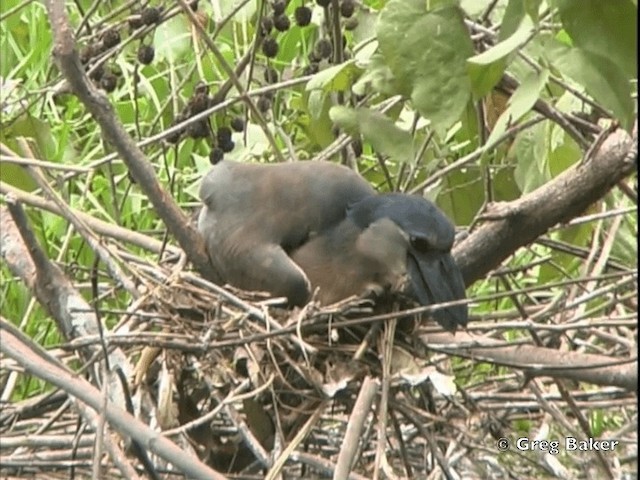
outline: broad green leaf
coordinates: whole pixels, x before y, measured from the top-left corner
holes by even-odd
[[[591,53],[606,58],[616,65],[625,75],[627,80],[637,78],[637,7],[629,0],[615,0],[611,1],[595,0],[554,0],[558,7],[563,26],[571,37],[574,46]]]
[[[509,107],[515,120],[519,119],[531,110],[538,99],[547,82],[549,75],[549,71],[544,69],[540,72],[532,72],[525,78],[509,100]]]
[[[301,115],[297,118],[297,122],[301,125],[311,143],[323,148],[330,144],[334,139],[332,131],[333,126],[329,115],[330,102],[327,94],[319,90],[309,92],[304,92],[299,110]]]
[[[638,255],[637,230],[637,224],[633,224],[633,222],[629,221],[629,217],[625,217],[616,236],[616,240],[613,245],[612,252],[613,255],[630,264],[637,263]]]
[[[369,86],[376,91],[390,96],[396,94],[395,79],[388,65],[384,62],[384,58],[380,54],[376,53],[371,56],[370,60],[365,72],[353,86],[353,92],[359,95],[365,95]]]
[[[307,103],[310,116],[313,120],[319,119],[326,107],[326,94],[321,91],[311,91],[308,96],[308,101]]]
[[[306,86],[307,91],[320,89],[326,92],[337,91],[345,91],[349,89],[361,72],[361,69],[356,66],[353,60],[322,70],[313,76]]]
[[[443,187],[437,198],[437,203],[457,225],[467,225],[471,223],[482,204],[482,200],[484,197],[484,186],[480,169],[473,164],[470,168],[454,170],[443,179]],[[470,197],[475,200],[470,202]]]
[[[517,89],[509,100],[507,109],[500,116],[487,140],[487,144],[490,145],[500,137],[505,132],[509,125],[516,122],[532,109],[535,103],[540,98],[540,93],[546,84],[550,73],[546,69],[539,72],[532,72],[528,75]]]
[[[526,15],[522,20],[519,27],[511,36],[497,44],[488,50],[472,57],[467,60],[467,66],[471,80],[473,92],[476,98],[480,98],[487,94],[498,82],[502,76],[508,62],[508,57],[519,49],[530,37],[534,27],[530,18]]]
[[[375,36],[375,29],[378,16],[377,17],[377,12],[362,8],[356,12],[358,23],[356,27],[352,32],[354,41],[356,45],[362,42],[368,41],[370,39]]]
[[[217,3],[219,17],[215,19],[219,21],[226,17],[232,15],[233,20],[237,22],[245,22],[251,20],[251,18],[256,12],[258,2],[246,2],[238,9],[238,2],[222,1]]]
[[[415,156],[412,137],[408,132],[397,127],[393,121],[381,113],[364,108],[353,109],[341,106],[331,107],[329,114],[333,122],[352,135],[361,134],[372,146],[377,152],[388,156],[393,160],[400,162],[412,162]]]
[[[444,130],[456,121],[462,113],[470,97],[470,83],[466,70],[466,59],[473,54],[473,49],[467,28],[464,23],[461,10],[456,6],[442,5],[436,10],[427,10],[424,0],[390,0],[381,12],[377,30],[380,50],[395,79],[395,85],[398,92],[410,98],[418,111],[425,117],[431,119],[438,131]]]
[[[479,19],[481,15],[485,13],[487,9],[487,3],[476,0],[460,0],[460,6],[463,10],[467,16],[475,21]]]
[[[565,138],[565,143],[552,150],[549,155],[549,170],[552,177],[555,177],[573,165],[581,159],[582,153],[579,147],[571,138],[564,134]],[[559,129],[559,127],[554,127],[554,130]]]
[[[533,22],[537,24],[539,20],[539,16],[540,6],[543,0],[522,0],[524,5],[525,10],[527,14],[533,21]]]
[[[427,11],[434,11],[440,9],[459,5],[459,0],[425,0],[424,4],[425,4]]]
[[[539,187],[548,181],[551,177],[548,167],[548,148],[546,142],[547,133],[546,122],[543,122],[518,135],[511,150],[510,155],[516,158],[516,167],[514,173],[514,178],[518,186],[523,194],[528,193]]]
[[[632,125],[634,118],[634,102],[632,98],[630,85],[621,69],[607,57],[576,48],[570,48],[557,42],[548,49],[550,61],[556,69],[585,87],[586,91],[590,95],[605,108],[610,110],[614,116],[618,119],[623,127],[628,130]]]
[[[526,14],[524,6],[523,0],[510,0],[505,10],[505,11],[500,28],[498,40],[505,40],[515,33],[521,24]]]
[[[154,37],[154,43],[158,60],[165,59],[172,63],[176,62],[184,56],[190,53],[193,54],[193,49],[191,45],[191,37],[190,28],[187,20],[182,16],[177,16],[163,23],[156,29]]]

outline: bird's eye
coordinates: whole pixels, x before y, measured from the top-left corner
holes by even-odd
[[[423,237],[421,237],[411,236],[410,240],[411,244],[412,247],[419,252],[425,253],[426,252],[430,250],[431,246],[427,239]]]

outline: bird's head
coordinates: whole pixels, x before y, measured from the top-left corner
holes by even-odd
[[[364,230],[384,219],[391,220],[398,230],[398,234],[406,238],[406,270],[409,280],[403,293],[424,305],[430,305],[458,300],[465,298],[465,290],[463,278],[451,254],[455,233],[453,225],[441,210],[431,202],[419,196],[400,194],[385,194],[368,197],[354,204],[348,209],[347,216],[357,225]],[[468,319],[467,305],[457,305],[436,310],[430,315],[447,330],[454,331],[457,326],[466,326]]]

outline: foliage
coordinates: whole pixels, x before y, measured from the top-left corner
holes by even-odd
[[[193,2],[197,19],[222,56],[217,58],[176,2],[151,2],[150,7],[160,7],[158,24],[140,25],[140,6],[120,1],[79,0],[67,4],[86,71],[106,94],[126,130],[143,148],[161,182],[188,213],[196,209],[198,181],[208,168],[212,149],[225,149],[224,158],[245,161],[274,161],[278,155],[306,159],[325,154],[346,133],[349,146],[330,158],[354,164],[380,190],[416,191],[435,200],[461,228],[475,225],[487,202],[518,199],[580,162],[599,131],[615,122],[630,131],[637,116],[637,3],[630,0],[501,0],[363,0],[353,16],[330,22],[325,9],[309,1],[291,0],[285,10],[292,24],[285,32],[261,33],[261,18],[269,15],[272,2],[252,1]],[[25,137],[37,158],[59,166],[49,178],[70,206],[95,217],[164,240],[166,233],[162,222],[81,103],[69,91],[52,59],[52,36],[45,8],[41,2],[3,0],[0,10],[0,143],[27,158],[19,139]],[[535,306],[565,294],[571,279],[590,274],[592,257],[605,250],[604,270],[625,268],[637,262],[635,201],[616,188],[584,214],[602,214],[571,226],[556,228],[537,243],[516,252],[503,267],[513,272],[509,286],[495,277],[472,285],[468,295],[480,298],[515,288],[517,301],[509,297],[477,302],[472,312],[480,317]],[[39,241],[88,296],[95,255],[62,217],[34,209],[29,215]],[[33,307],[31,295],[2,265],[1,313],[46,346],[61,341],[43,309]],[[19,189],[40,194],[30,176],[13,163],[1,161],[0,181]],[[596,432],[619,426],[620,420],[599,409],[588,418]],[[474,382],[505,370],[466,364],[460,376]],[[120,312],[131,300],[123,291],[102,300],[104,312]],[[613,310],[605,297],[592,300],[585,308],[595,319]],[[13,394],[24,399],[45,389],[43,383],[26,381]],[[313,9],[310,26],[296,26],[294,11],[305,4]],[[231,144],[220,141],[220,132],[242,118],[243,128],[232,133]],[[540,108],[541,102],[572,123],[570,130]],[[471,159],[440,178],[436,173],[467,156]],[[244,92],[229,83],[228,67],[234,68]],[[152,46],[153,61],[141,62],[140,47]],[[205,121],[186,123],[194,115],[215,107]],[[269,37],[278,43],[274,56],[263,48]],[[109,32],[118,32],[120,41],[107,47]],[[134,247],[132,253],[154,260],[153,254]],[[119,314],[104,314],[107,325],[117,323]],[[609,242],[610,227],[615,233],[610,250],[600,248]],[[526,333],[509,332],[503,338],[514,340]],[[536,293],[518,293],[522,288],[538,286]],[[322,52],[321,40],[329,41],[330,53]],[[79,172],[65,167],[85,167]]]

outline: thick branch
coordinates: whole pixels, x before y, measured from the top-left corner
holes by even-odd
[[[97,234],[134,245],[154,253],[158,254],[165,250],[173,254],[178,254],[181,250],[171,245],[163,245],[163,242],[142,233],[136,232],[121,226],[98,219],[88,214],[70,207],[70,211]],[[29,193],[14,187],[4,182],[0,181],[0,194],[8,195],[11,194],[21,203],[62,216],[63,212],[57,205],[52,202],[48,201],[40,196]]]
[[[107,402],[103,412],[105,404],[102,393],[85,380],[66,369],[38,346],[26,338],[12,325],[4,320],[0,320],[0,329],[3,339],[0,349],[3,353],[17,362],[32,374],[62,389],[72,396],[89,406],[94,410],[103,413],[111,426],[120,433],[136,441],[150,451],[172,464],[190,478],[224,480],[224,476],[200,462],[195,456],[185,455],[184,450],[134,417],[124,410],[117,407],[111,402]]]
[[[517,345],[507,346],[492,339],[470,335],[464,332],[458,332],[454,335],[449,333],[427,334],[420,335],[421,340],[428,349],[450,354],[517,368],[531,376],[549,376],[555,378],[565,378],[599,385],[616,386],[634,392],[638,388],[637,359],[624,359],[592,354],[564,351],[529,345]]]
[[[62,0],[50,0],[46,2],[54,37],[54,56],[60,69],[74,93],[84,104],[101,128],[104,137],[116,150],[140,187],[148,197],[155,209],[199,272],[204,276],[215,281],[219,279],[211,267],[205,250],[204,241],[168,193],[162,188],[155,175],[153,168],[119,121],[106,97],[93,86],[84,72],[75,48],[75,41]]]
[[[62,335],[69,341],[99,334],[98,320],[92,308],[55,263],[51,262],[36,240],[35,236],[29,227],[26,216],[20,205],[8,196],[7,207],[0,208],[0,223],[2,227],[2,234],[0,238],[0,256],[12,272],[19,277],[34,294],[40,303],[54,319]],[[128,374],[133,370],[123,351],[118,348],[108,354],[111,365],[117,365]],[[90,359],[94,354],[99,353],[99,347],[92,346],[82,349],[86,359]]]
[[[532,242],[556,224],[565,222],[579,215],[590,205],[602,197],[618,182],[628,175],[634,170],[637,157],[637,123],[631,137],[623,129],[618,129],[609,136],[592,158],[580,163],[534,191],[512,202],[493,204],[484,218],[489,220],[472,233],[454,249],[454,256],[463,273],[467,285],[484,276],[519,248]]]

